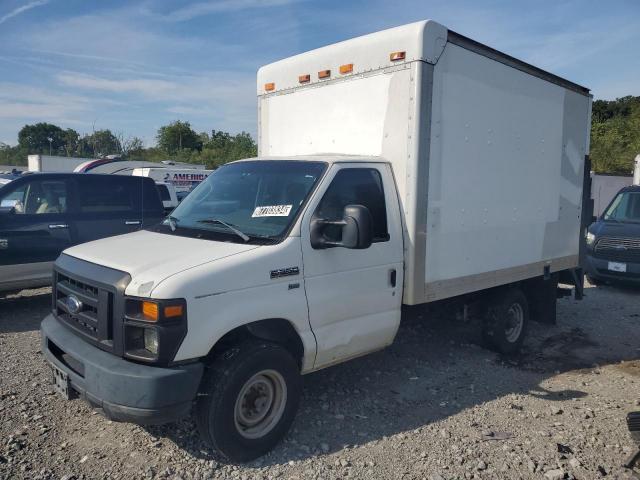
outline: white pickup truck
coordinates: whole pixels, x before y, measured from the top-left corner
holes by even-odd
[[[381,349],[394,342],[403,305],[427,304],[481,320],[488,346],[509,354],[521,346],[530,316],[544,322],[554,322],[558,281],[571,282],[580,297],[586,191],[591,97],[588,90],[457,34],[432,21],[423,21],[338,43],[261,67],[258,74],[259,122],[259,156],[221,166],[190,194],[163,224],[139,232],[76,246],[65,251],[55,263],[52,314],[42,321],[42,350],[53,368],[56,388],[68,398],[79,395],[112,419],[142,423],[166,423],[194,411],[200,433],[223,456],[232,461],[246,461],[267,452],[287,433],[299,404],[302,375]]]

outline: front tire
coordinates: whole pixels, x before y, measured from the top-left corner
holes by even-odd
[[[519,351],[523,343],[529,323],[529,310],[526,296],[520,289],[510,288],[496,294],[490,302],[486,314],[483,329],[483,339],[488,348],[507,355],[513,354]]]
[[[217,357],[206,372],[196,406],[196,421],[200,435],[207,442],[226,460],[234,462],[247,462],[263,455],[276,446],[286,434],[295,416],[299,403],[302,383],[298,364],[291,354],[280,345],[258,340],[249,340],[227,350]]]

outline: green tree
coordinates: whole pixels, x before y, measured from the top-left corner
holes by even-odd
[[[607,173],[630,174],[633,169],[633,159],[640,151],[640,97],[627,96],[613,101],[598,100],[593,103],[593,109],[590,153],[593,170],[599,173]]]
[[[93,156],[103,156],[122,153],[122,146],[118,138],[108,129],[101,129],[103,130],[98,130],[86,137],[85,148],[88,148]]]
[[[198,151],[202,149],[202,142],[201,138],[191,127],[189,122],[183,122],[178,120],[168,125],[160,127],[157,133],[157,143],[159,148],[170,154],[175,154],[182,150],[196,150]]]
[[[57,154],[61,151],[64,151],[65,141],[65,132],[59,127],[55,125],[43,122],[32,125],[26,125],[18,132],[18,140],[20,147],[33,154]]]
[[[73,156],[77,154],[78,150],[80,135],[75,130],[68,128],[63,133],[64,146],[65,154],[68,156]]]

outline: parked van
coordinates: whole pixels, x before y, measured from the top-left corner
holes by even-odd
[[[130,177],[65,173],[44,173],[21,176],[0,189],[0,291],[4,291],[38,287],[50,284],[53,262],[63,250],[74,245],[110,236],[132,232],[159,222],[165,217],[158,193],[152,180]]]
[[[190,168],[167,166],[168,167],[135,168],[131,171],[133,176],[142,176],[151,178],[158,183],[164,183],[172,185],[177,192],[188,192],[194,188],[208,176],[212,171],[198,168]]]
[[[586,238],[587,250],[586,272],[590,283],[597,285],[604,282],[626,281],[640,283],[640,184],[621,189],[613,199],[597,221],[589,227]]]
[[[588,146],[591,98],[588,90],[460,35],[433,21],[423,21],[342,42],[267,65],[258,71],[259,157],[226,164],[209,175],[161,224],[135,233],[67,249],[55,263],[54,312],[42,321],[42,349],[55,374],[55,386],[67,399],[79,394],[111,419],[159,424],[185,416],[193,409],[200,434],[223,456],[234,461],[246,461],[268,452],[288,431],[299,404],[303,375],[381,349],[393,343],[400,322],[402,305],[426,304],[480,320],[489,347],[511,354],[522,345],[530,318],[554,323],[559,279],[573,283],[578,298],[583,284],[580,266],[589,193]]]

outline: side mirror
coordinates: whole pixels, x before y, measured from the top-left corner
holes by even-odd
[[[371,245],[373,237],[372,217],[368,208],[361,205],[348,205],[344,208],[342,220],[332,221],[321,219],[314,219],[311,224],[311,229],[310,234],[311,240],[311,244],[314,249],[322,249],[334,247],[340,247],[352,249],[366,249]],[[325,234],[325,229],[331,225],[340,227],[341,232],[341,236],[340,240],[328,239]]]

